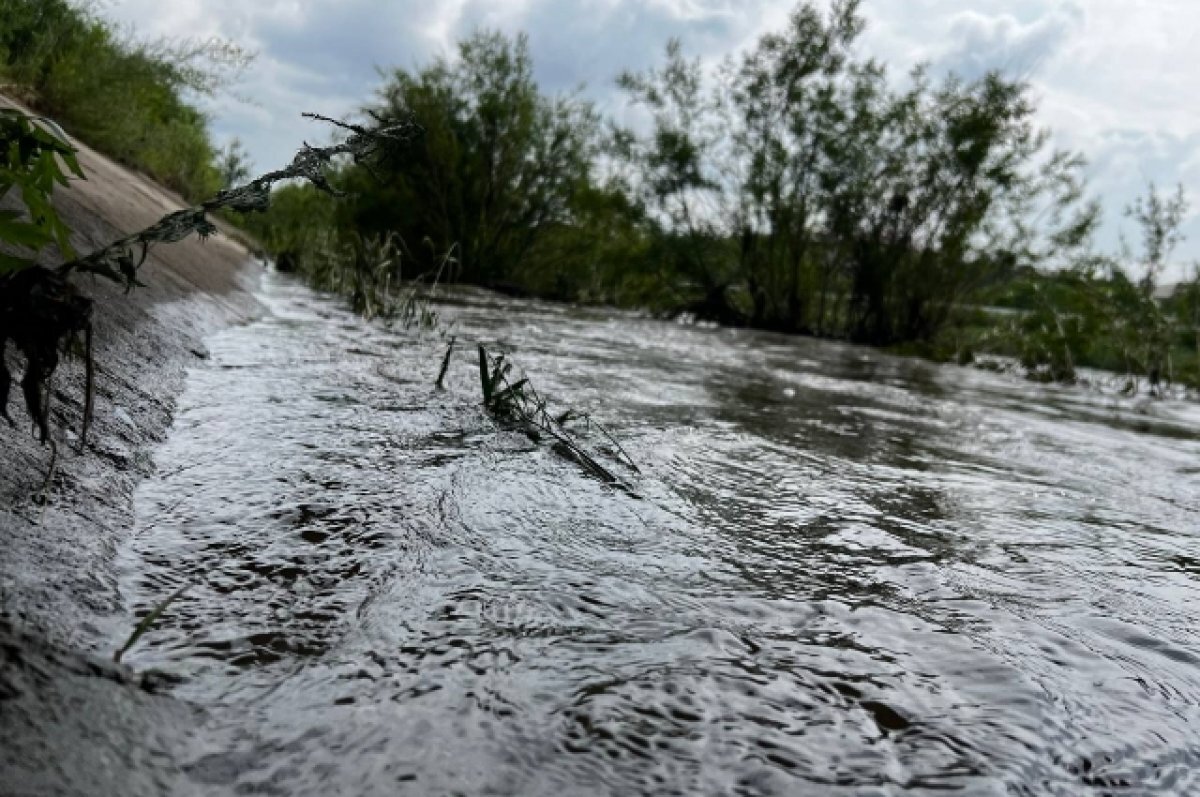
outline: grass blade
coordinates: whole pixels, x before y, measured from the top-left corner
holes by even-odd
[[[156,606],[140,621],[126,642],[113,656],[113,661],[119,663],[123,655],[138,642],[138,641],[153,625],[171,604],[185,593],[191,585],[187,584],[177,590]]]
[[[444,389],[444,379],[447,372],[456,342],[456,337],[451,337],[449,344],[443,359],[435,385],[438,390]]]
[[[490,406],[492,383],[489,373],[489,360],[487,352],[483,344],[478,344],[479,362],[479,370],[484,406]]]

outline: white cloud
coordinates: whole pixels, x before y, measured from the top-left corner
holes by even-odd
[[[999,69],[1007,74],[1032,74],[1057,54],[1072,32],[1080,27],[1084,20],[1084,12],[1076,4],[1068,4],[1026,24],[1008,13],[992,16],[969,10],[956,14],[949,22],[950,38],[954,43],[949,52],[939,60],[948,67],[967,78],[975,78],[990,70]]]

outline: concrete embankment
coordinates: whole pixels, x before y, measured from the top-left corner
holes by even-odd
[[[95,300],[96,415],[87,452],[77,453],[73,443],[81,425],[85,371],[79,359],[66,359],[55,377],[51,425],[58,442],[58,462],[43,504],[38,500],[51,460],[50,449],[35,440],[18,388],[8,403],[15,427],[0,423],[0,793],[7,795],[175,793],[176,763],[192,719],[192,708],[156,695],[145,677],[111,664],[115,640],[133,629],[118,588],[114,559],[121,540],[132,531],[134,486],[153,469],[153,448],[166,435],[188,365],[206,356],[202,340],[224,326],[249,321],[261,312],[249,289],[256,268],[247,249],[222,234],[203,242],[194,239],[153,250],[139,275],[146,286],[129,293],[103,279],[79,279],[81,291]],[[180,200],[145,178],[80,145],[80,162],[88,178],[58,191],[55,203],[79,253],[88,253],[183,206]],[[25,363],[9,345],[7,367],[19,379]]]

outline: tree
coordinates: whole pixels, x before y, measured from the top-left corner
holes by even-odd
[[[687,304],[700,315],[724,322],[739,321],[738,312],[730,306],[727,291],[735,276],[728,257],[729,226],[720,206],[724,203],[720,148],[724,142],[714,99],[705,92],[699,60],[685,60],[679,40],[668,42],[664,67],[641,74],[622,73],[617,84],[628,93],[634,103],[650,110],[653,130],[642,137],[622,128],[614,131],[611,148],[619,164],[626,166],[632,205],[645,207],[658,226],[657,247],[660,262],[684,283],[678,286],[686,293],[698,293]]]
[[[1141,255],[1144,271],[1140,281],[1144,293],[1153,294],[1163,270],[1168,264],[1173,251],[1183,238],[1182,224],[1187,214],[1189,204],[1182,184],[1178,185],[1174,194],[1166,196],[1160,194],[1155,184],[1151,182],[1144,197],[1138,197],[1126,210],[1126,215],[1136,221],[1140,228],[1143,249]]]
[[[460,43],[457,61],[440,60],[415,73],[397,69],[381,92],[382,103],[367,110],[381,124],[411,118],[425,133],[383,166],[376,176],[356,172],[348,180],[356,194],[354,216],[357,227],[376,232],[397,231],[410,246],[426,239],[439,254],[457,244],[461,279],[488,284],[506,281],[532,252],[547,231],[572,222],[571,202],[577,191],[589,182],[597,123],[591,106],[573,96],[549,98],[541,94],[534,80],[526,36],[510,39],[496,32],[482,32]]]
[[[823,333],[826,329],[835,260],[823,254],[830,168],[836,164],[835,139],[846,116],[863,97],[852,94],[853,88],[875,84],[854,81],[879,74],[873,64],[854,65],[849,50],[864,27],[857,0],[837,1],[826,17],[810,4],[800,5],[791,15],[784,31],[765,35],[728,76],[725,93],[731,114],[732,143],[738,154],[738,236],[740,240],[740,265],[753,305],[752,325]]]
[[[831,184],[830,221],[851,281],[850,337],[875,344],[931,339],[957,305],[981,286],[1022,266],[1043,264],[1089,238],[1095,219],[1095,206],[1083,202],[1079,175],[1083,160],[1064,152],[1042,156],[1047,136],[1031,123],[1035,109],[1029,100],[1027,86],[993,73],[967,84],[952,76],[935,88],[923,69],[913,73],[911,88],[897,96],[887,96],[880,87],[870,91],[881,98],[852,115],[844,139],[866,154],[839,162]]]
[[[810,1],[797,6],[784,30],[765,35],[743,56],[709,77],[672,42],[662,68],[619,80],[634,103],[651,112],[649,132],[619,131],[620,152],[636,176],[634,191],[660,225],[679,276],[706,292],[701,306],[718,321],[737,315],[754,326],[841,336],[878,345],[932,338],[962,301],[979,286],[1022,265],[1049,261],[1086,241],[1095,222],[1095,207],[1082,201],[1081,160],[1067,153],[1044,153],[1046,135],[1032,124],[1034,109],[1027,86],[993,73],[970,83],[951,76],[936,86],[924,68],[913,71],[908,90],[895,91],[882,65],[855,57],[854,46],[864,27],[859,0],[839,0],[825,13]]]
[[[1155,294],[1159,278],[1166,267],[1175,248],[1183,238],[1182,225],[1187,213],[1188,200],[1181,184],[1171,196],[1162,196],[1152,182],[1144,197],[1138,197],[1127,209],[1126,214],[1139,224],[1142,242],[1140,257],[1144,270],[1135,286],[1122,271],[1115,270],[1112,283],[1118,288],[1111,293],[1110,301],[1114,329],[1117,333],[1131,373],[1146,375],[1152,394],[1160,394],[1162,381],[1171,382],[1175,378],[1171,350],[1177,322],[1160,303]]]

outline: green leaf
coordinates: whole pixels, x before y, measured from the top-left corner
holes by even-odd
[[[84,177],[73,148],[61,129],[53,121],[39,117],[31,117],[12,109],[1,109],[0,114],[0,136],[7,144],[0,159],[0,197],[7,195],[14,188],[19,189],[20,198],[30,218],[25,221],[11,211],[0,213],[0,241],[15,246],[37,250],[54,242],[67,259],[76,256],[69,243],[70,231],[57,214],[51,201],[54,187],[68,184],[67,170],[78,177]]]
[[[113,655],[113,661],[119,663],[124,654],[135,645],[138,641],[158,620],[170,605],[181,597],[192,586],[188,584],[175,591],[164,600],[155,606],[137,625],[123,646]]]
[[[0,217],[0,241],[12,245],[34,249],[40,248],[53,240],[53,236],[46,230],[45,225],[40,225],[25,221],[20,221],[9,218]]]
[[[0,253],[0,276],[15,273],[35,265],[35,261],[31,259],[18,257]]]

